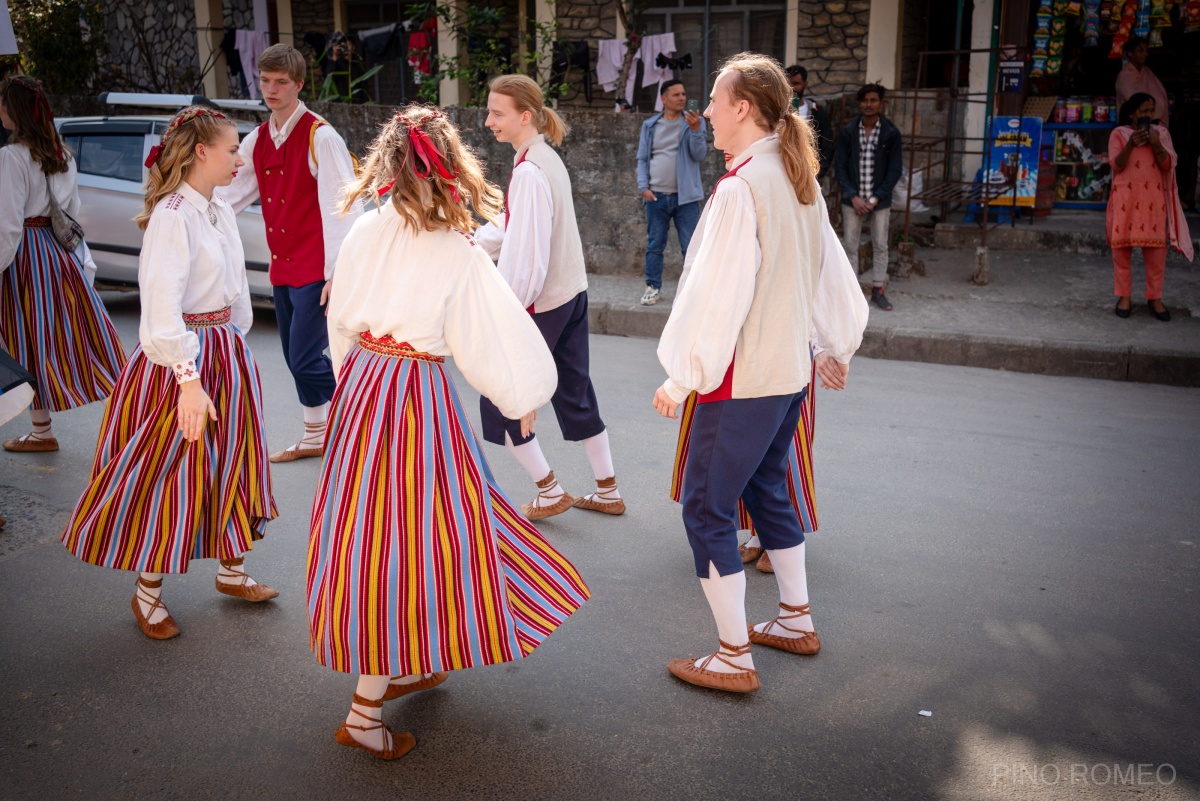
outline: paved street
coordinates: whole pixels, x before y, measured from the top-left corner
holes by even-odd
[[[319,465],[313,460],[272,470],[280,515],[246,562],[252,574],[282,591],[277,602],[254,607],[214,593],[212,564],[166,580],[163,596],[184,633],[172,642],[152,642],[139,633],[129,610],[133,576],[82,564],[58,545],[58,533],[85,482],[103,409],[98,404],[54,418],[62,452],[0,458],[0,609],[0,799],[450,799],[1127,799],[1200,799],[1200,529],[1200,390],[869,359],[855,360],[847,393],[819,393],[815,460],[821,528],[809,544],[810,590],[824,650],[812,659],[757,648],[762,691],[735,698],[681,685],[665,673],[668,658],[711,651],[716,633],[693,571],[678,508],[666,498],[677,426],[656,416],[648,401],[661,378],[652,339],[593,337],[593,370],[629,513],[618,520],[574,510],[540,527],[588,579],[594,598],[526,661],[456,674],[435,690],[389,704],[384,721],[417,736],[417,750],[391,765],[336,745],[331,736],[346,711],[354,680],[318,666],[307,647],[304,577],[308,518]],[[261,313],[249,338],[264,377],[269,445],[283,448],[299,434],[300,413],[271,317]],[[539,422],[547,455],[568,492],[585,492],[592,478],[581,448],[562,444],[548,409]],[[528,500],[531,485],[503,450],[487,446],[497,477],[516,501]],[[750,569],[747,602],[752,621],[774,614],[775,580]],[[133,295],[105,295],[125,345],[136,343],[138,305]],[[0,429],[0,438],[26,432],[24,416]],[[476,395],[458,383],[470,410]]]

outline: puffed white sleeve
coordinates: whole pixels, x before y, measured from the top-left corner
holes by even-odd
[[[345,327],[343,320],[350,316],[354,304],[354,287],[361,282],[355,272],[355,254],[360,234],[352,230],[343,243],[338,256],[338,270],[334,272],[336,276],[331,285],[327,308],[327,322],[329,351],[335,378],[339,375],[341,366],[349,352],[358,343],[359,333]]]
[[[338,254],[347,235],[363,209],[361,202],[343,216],[341,212],[341,203],[346,186],[355,180],[354,166],[345,142],[339,134],[328,125],[321,125],[314,136],[314,147],[318,161],[316,174],[318,201],[322,219],[323,242],[326,261],[324,275],[326,281],[332,280],[338,260]]]
[[[757,219],[753,196],[744,179],[730,177],[717,187],[706,215],[706,225],[684,289],[678,293],[657,350],[659,359],[668,376],[662,387],[675,402],[682,403],[691,391],[710,392],[719,387],[733,359],[737,339],[752,304],[756,278],[761,262],[761,250],[757,238]]]
[[[849,260],[828,218],[828,211],[822,208],[822,263],[814,297],[813,314],[814,339],[820,350],[827,350],[839,363],[848,363],[861,344],[869,314],[869,308]]]
[[[248,275],[243,267],[242,274],[242,284],[241,293],[231,306],[231,321],[244,335],[250,331],[254,320],[248,279]]]
[[[503,244],[505,231],[504,224],[504,216],[500,215],[497,221],[485,223],[474,231],[473,236],[476,242],[493,261],[498,260]]]
[[[186,329],[182,316],[182,300],[191,267],[191,250],[186,222],[181,214],[164,209],[152,215],[144,236],[139,267],[139,287],[141,300],[140,343],[147,358],[154,364],[171,367],[179,383],[200,378],[194,362],[199,352],[199,342],[195,333]]]
[[[252,204],[259,195],[259,189],[253,161],[253,153],[259,130],[256,128],[243,139],[239,149],[239,154],[245,163],[228,186],[219,186],[214,189],[214,196],[224,199],[233,209],[236,215]]]
[[[555,391],[558,379],[554,361],[539,330],[482,249],[475,246],[473,256],[446,300],[443,335],[457,366],[472,387],[493,402],[507,418],[518,419],[548,402]]]
[[[21,243],[23,235],[24,206],[28,195],[28,176],[17,158],[18,149],[14,147],[0,148],[0,186],[5,187],[0,193],[0,274],[10,266]]]
[[[540,293],[548,271],[551,248],[551,228],[553,220],[553,202],[549,182],[542,170],[529,161],[515,167],[506,200],[509,211],[509,220],[497,265],[500,272],[524,308],[528,308]]]

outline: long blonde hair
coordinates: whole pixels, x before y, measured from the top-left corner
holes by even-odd
[[[729,92],[734,98],[746,100],[750,105],[757,120],[766,129],[779,134],[781,155],[788,177],[794,187],[799,202],[806,205],[815,203],[819,197],[819,188],[816,181],[819,165],[813,130],[809,124],[791,110],[790,103],[792,94],[785,71],[777,60],[761,54],[745,52],[732,57],[722,65],[721,72],[730,74],[732,78],[728,83]]]
[[[390,193],[390,202],[413,231],[431,231],[453,227],[467,232],[475,227],[471,209],[490,221],[496,220],[502,208],[503,194],[500,189],[486,180],[480,163],[473,150],[464,144],[455,125],[438,108],[410,103],[386,123],[370,146],[359,177],[347,186],[342,205],[343,214],[354,208],[360,200]]]
[[[177,190],[195,161],[195,149],[197,144],[212,145],[217,141],[222,129],[228,126],[236,127],[235,123],[220,112],[202,106],[191,106],[177,113],[168,126],[157,149],[153,149],[147,161],[148,175],[145,187],[144,210],[133,219],[140,229],[145,230],[154,209],[161,200]]]
[[[569,131],[568,127],[556,111],[544,105],[544,95],[540,86],[528,76],[517,74],[509,74],[496,77],[489,84],[490,91],[510,97],[518,113],[530,111],[536,128],[553,145],[558,146]]]
[[[9,144],[24,144],[28,149],[33,160],[45,175],[68,172],[69,151],[63,144],[54,122],[54,118],[42,84],[32,77],[21,75],[6,78],[0,82],[0,100],[13,123]]]

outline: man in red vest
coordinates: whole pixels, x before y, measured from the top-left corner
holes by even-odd
[[[276,44],[264,50],[259,59],[260,87],[264,102],[271,111],[269,120],[244,138],[239,151],[246,164],[222,195],[238,213],[260,197],[270,255],[269,276],[274,289],[274,303],[285,360],[292,374],[304,413],[304,434],[297,443],[269,457],[275,463],[323,455],[328,405],[336,385],[330,360],[324,353],[329,343],[324,310],[340,245],[362,209],[343,216],[337,211],[344,185],[354,178],[354,166],[344,140],[326,121],[309,111],[299,97],[308,68],[304,56],[289,44]]]

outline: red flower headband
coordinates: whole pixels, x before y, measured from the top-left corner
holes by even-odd
[[[149,169],[156,163],[172,133],[182,125],[202,116],[211,116],[222,119],[227,119],[226,115],[218,111],[210,109],[197,107],[189,109],[178,115],[170,124],[164,133],[160,144],[152,146],[151,150],[144,163],[145,168]]]
[[[414,173],[421,178],[430,180],[435,172],[445,181],[452,182],[458,178],[458,170],[448,168],[443,160],[443,155],[422,127],[430,119],[444,118],[444,114],[435,110],[418,122],[413,123],[409,120],[407,134],[411,153],[414,157]],[[376,191],[381,196],[392,190],[399,174],[396,178]],[[462,202],[456,185],[450,184],[451,194],[456,202]],[[407,166],[408,154],[401,166],[401,172]],[[397,119],[404,119],[402,113],[397,115]]]

